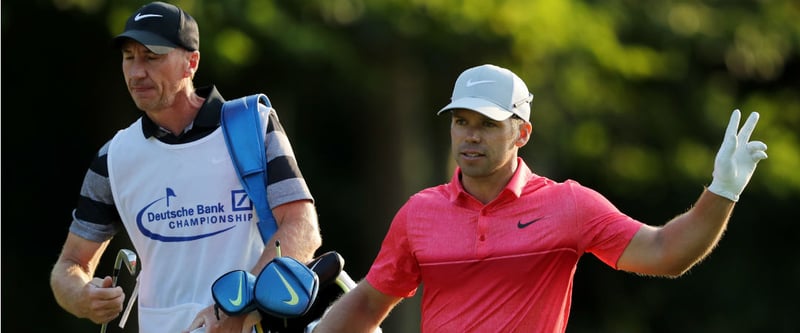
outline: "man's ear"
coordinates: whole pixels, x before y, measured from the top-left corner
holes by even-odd
[[[531,137],[532,131],[532,124],[521,120],[519,127],[519,135],[517,140],[514,144],[518,147],[522,147],[528,143]]]
[[[200,56],[199,51],[194,51],[189,54],[187,70],[185,74],[188,78],[189,77],[193,78],[197,70],[198,69]]]

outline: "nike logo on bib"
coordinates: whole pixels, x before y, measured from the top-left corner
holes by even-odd
[[[517,226],[520,230],[521,229],[525,228],[534,223],[544,218],[542,217],[538,217],[540,218],[537,218],[525,223],[523,223],[520,221],[519,220]]]

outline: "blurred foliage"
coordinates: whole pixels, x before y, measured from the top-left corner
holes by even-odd
[[[762,121],[754,137],[770,142],[770,154],[779,160],[758,176],[777,181],[766,189],[778,195],[790,195],[800,188],[800,174],[790,171],[799,167],[797,130],[800,114],[797,90],[797,61],[800,27],[794,20],[800,15],[800,5],[789,1],[744,1],[733,3],[714,1],[659,1],[646,4],[630,1],[565,1],[561,0],[453,1],[322,0],[312,1],[243,1],[208,2],[187,0],[174,2],[193,14],[201,24],[203,60],[205,76],[230,85],[261,62],[270,62],[276,52],[304,66],[329,68],[336,77],[352,77],[350,92],[371,91],[391,80],[386,73],[387,61],[409,61],[395,58],[407,56],[424,67],[446,65],[449,77],[432,79],[436,82],[449,82],[463,68],[487,61],[511,68],[524,78],[536,96],[534,106],[535,140],[544,144],[528,150],[545,175],[565,169],[556,163],[602,160],[596,173],[616,176],[602,188],[623,192],[631,181],[644,187],[664,182],[665,167],[676,172],[668,177],[694,183],[707,181],[716,143],[733,108],[762,113]],[[125,19],[142,1],[55,0],[57,8],[85,11],[87,15],[107,15],[109,36],[121,31]],[[444,103],[448,84],[432,86],[437,100],[428,109]],[[422,73],[413,83],[423,85],[430,74]],[[358,108],[345,108],[343,112],[360,113]],[[568,156],[553,156],[559,152],[569,152]],[[405,93],[383,91],[383,95]]]
[[[463,69],[487,62],[510,68],[525,80],[535,96],[533,107],[534,140],[520,152],[536,173],[558,180],[573,178],[603,193],[627,214],[651,224],[660,224],[688,207],[711,179],[713,160],[732,109],[760,112],[761,118],[753,138],[767,142],[769,158],[761,163],[732,219],[731,229],[713,255],[685,277],[675,280],[653,279],[614,272],[591,258],[582,261],[576,275],[575,298],[568,332],[797,332],[794,316],[800,309],[790,296],[799,294],[800,263],[794,262],[798,230],[792,218],[800,193],[800,24],[800,3],[789,0],[720,1],[464,0],[243,0],[209,1],[173,1],[193,15],[200,24],[202,57],[196,85],[216,84],[227,99],[259,91],[267,93],[278,110],[318,204],[326,250],[335,249],[348,258],[348,269],[357,280],[365,274],[395,211],[414,191],[448,181],[452,171],[446,117],[435,117],[436,110],[447,103],[455,78]],[[95,149],[138,116],[124,88],[115,51],[103,48],[102,43],[121,31],[128,16],[145,1],[63,0],[3,1],[3,107],[7,125],[41,120],[36,114],[7,112],[41,96],[44,77],[52,79],[51,100],[64,105],[50,115],[44,132],[69,139],[53,141],[36,136],[24,145],[3,144],[3,191],[14,185],[18,197],[31,198],[37,195],[19,190],[33,182],[53,184],[52,175],[70,182],[52,197],[61,203],[48,220],[58,221],[50,255],[36,265],[48,269],[57,254],[84,171]],[[400,306],[387,320],[385,332],[407,332],[417,330],[417,303],[412,299]],[[77,157],[80,163],[54,171],[42,167]],[[21,220],[26,214],[7,207],[2,217]],[[58,312],[64,325],[90,325]],[[55,156],[30,152],[48,146]],[[3,269],[20,262],[3,256]],[[54,68],[35,63],[55,57]],[[6,297],[14,277],[3,280]],[[4,328],[12,319],[6,306]]]

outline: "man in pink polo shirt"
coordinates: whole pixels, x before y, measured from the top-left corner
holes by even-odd
[[[533,98],[523,81],[509,70],[492,65],[482,65],[465,70],[457,79],[450,103],[438,112],[451,112],[452,152],[458,166],[450,183],[423,190],[412,196],[397,212],[379,253],[365,279],[335,303],[313,332],[373,332],[400,300],[414,295],[421,282],[423,286],[421,332],[565,332],[568,321],[574,273],[581,254],[591,253],[614,269],[655,276],[680,276],[707,255],[716,245],[724,230],[735,203],[754,172],[757,162],[767,157],[764,142],[748,141],[758,119],[758,113],[752,113],[738,133],[740,111],[734,110],[715,162],[712,182],[691,208],[660,227],[647,225],[622,213],[602,195],[574,181],[557,182],[533,173],[518,155],[518,151],[531,137],[530,105]]]

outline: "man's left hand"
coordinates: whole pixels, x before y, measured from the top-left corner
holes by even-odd
[[[213,304],[199,312],[191,324],[183,333],[189,333],[198,328],[205,327],[207,333],[249,333],[253,332],[253,326],[257,324],[261,321],[261,317],[258,311],[253,311],[245,315],[231,317],[220,311],[218,321]]]
[[[737,132],[741,114],[737,108],[732,114],[720,149],[715,159],[713,179],[707,190],[736,202],[749,181],[759,161],[767,158],[766,149],[766,144],[760,141],[749,141],[760,115],[754,111],[747,119],[741,130]]]

